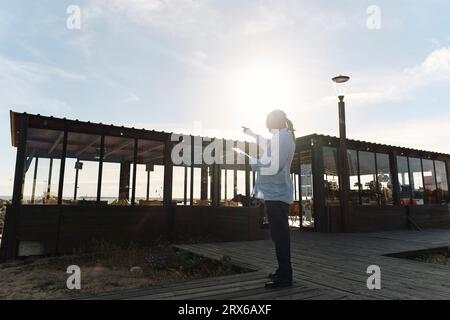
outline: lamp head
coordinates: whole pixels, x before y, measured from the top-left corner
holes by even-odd
[[[338,75],[340,76],[333,77],[332,80],[335,84],[336,95],[339,97],[340,101],[342,101],[345,95],[347,87],[347,83],[351,77],[343,75]]]

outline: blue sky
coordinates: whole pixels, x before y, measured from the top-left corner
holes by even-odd
[[[245,0],[171,0],[13,1],[0,0],[0,151],[0,194],[11,194],[15,152],[10,143],[9,109],[114,124],[191,133],[194,129],[194,122],[201,123],[201,134],[242,138],[238,133],[242,124],[263,131],[266,112],[276,108],[283,108],[293,120],[299,136],[315,132],[334,135],[338,134],[337,109],[331,77],[342,72],[352,77],[347,94],[348,137],[359,139],[450,153],[450,4],[444,0],[418,1],[385,1],[341,0],[335,1],[263,0],[259,1]],[[81,29],[72,31],[66,27],[68,5],[78,5],[81,9]],[[375,30],[367,28],[367,8],[375,4],[380,10],[381,28]]]

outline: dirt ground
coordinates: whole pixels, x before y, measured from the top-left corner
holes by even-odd
[[[235,268],[227,257],[219,261],[214,261],[173,249],[169,244],[143,248],[132,247],[124,248],[114,248],[104,244],[93,253],[84,253],[55,257],[28,258],[11,262],[0,264],[0,299],[50,299],[102,293],[124,289],[141,288],[184,280],[233,274],[246,271]],[[66,282],[70,274],[66,273],[69,265],[78,265],[81,270],[81,290],[71,290],[67,288]]]

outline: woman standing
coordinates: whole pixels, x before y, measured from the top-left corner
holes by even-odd
[[[290,175],[290,170],[295,148],[295,138],[293,124],[282,110],[275,110],[268,114],[266,122],[266,126],[272,135],[271,139],[267,140],[245,127],[243,132],[257,139],[257,143],[263,150],[263,156],[259,159],[252,159],[250,162],[253,170],[257,172],[257,178],[253,192],[255,197],[263,199],[268,213],[271,236],[274,243],[278,262],[278,269],[269,275],[270,281],[266,282],[266,287],[282,287],[292,285],[292,274],[290,240],[290,232],[288,218],[290,204],[293,202],[293,187]]]

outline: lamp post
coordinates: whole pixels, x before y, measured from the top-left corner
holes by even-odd
[[[344,97],[345,93],[346,85],[350,78],[351,77],[340,75],[333,78],[332,79],[335,84],[336,92],[339,100],[338,104],[339,116],[339,135],[340,141],[339,145],[340,181],[340,200],[341,218],[342,230],[346,232],[350,231],[349,199],[349,170],[348,166],[347,143],[346,132],[345,109]]]

